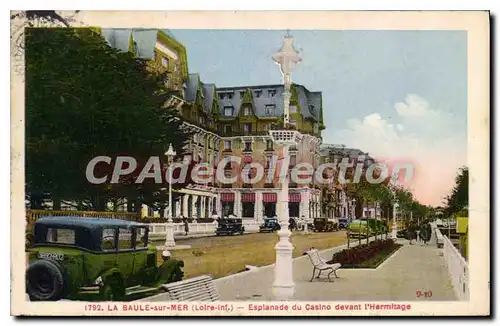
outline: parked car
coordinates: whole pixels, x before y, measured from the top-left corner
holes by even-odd
[[[272,232],[280,230],[280,226],[278,220],[275,218],[264,218],[264,222],[259,228],[259,232],[263,232],[261,233],[268,232]]]
[[[242,224],[242,220],[238,218],[225,218],[219,220],[219,224],[216,230],[216,234],[217,236],[228,235],[237,235],[235,234],[243,235],[245,230]]]
[[[348,227],[348,220],[344,218],[340,218],[342,219],[339,219],[339,229],[347,229]]]
[[[48,216],[37,220],[34,225],[34,234],[32,247],[28,249],[29,263],[25,274],[26,280],[26,290],[31,301],[55,301],[61,299],[77,299],[83,296],[88,300],[110,300],[115,301],[124,299],[128,296],[136,296],[158,291],[163,284],[182,280],[184,262],[180,260],[167,259],[157,266],[157,251],[155,246],[149,244],[147,225],[135,222],[116,219],[105,219],[68,216]]]
[[[313,231],[316,232],[330,232],[337,231],[338,229],[338,224],[335,220],[326,218],[327,217],[317,217],[319,218],[314,218],[313,223]]]
[[[368,231],[368,233],[369,237],[371,234],[371,230],[369,229],[368,222],[366,219],[356,219],[351,222],[348,227],[349,231],[349,236],[355,238],[362,237],[366,237]]]

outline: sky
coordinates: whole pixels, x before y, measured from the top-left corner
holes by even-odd
[[[421,203],[432,205],[443,205],[443,198],[451,191],[458,168],[467,164],[467,76],[466,72],[467,35],[465,31],[357,31],[291,30],[291,34],[295,37],[295,49],[300,50],[303,59],[292,76],[292,81],[305,86],[309,91],[322,91],[325,129],[323,133],[323,143],[340,144],[360,149],[379,159],[414,164],[414,176],[408,185]],[[282,77],[278,67],[270,57],[280,49],[285,31],[275,30],[170,30],[175,38],[187,47],[189,73],[199,73],[203,82],[215,84],[220,87],[282,83]]]

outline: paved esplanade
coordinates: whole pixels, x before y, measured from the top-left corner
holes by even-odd
[[[407,241],[400,241],[405,245],[376,269],[340,269],[337,273],[339,278],[330,283],[326,278],[327,272],[321,275],[326,277],[309,282],[312,272],[312,266],[307,256],[294,259],[293,268],[295,287],[295,293],[294,300],[303,301],[358,300],[390,300],[397,301],[420,300],[456,300],[451,284],[443,257],[439,255],[440,250],[433,243],[426,246],[415,245],[409,245]],[[260,300],[265,301],[272,300],[272,289],[274,265],[254,271],[215,280],[222,301],[247,300]],[[321,253],[322,257],[331,259],[333,252],[343,249],[338,247]],[[417,290],[428,295],[432,292],[432,297],[417,297]]]

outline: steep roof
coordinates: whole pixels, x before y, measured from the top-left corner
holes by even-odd
[[[234,116],[238,115],[242,100],[243,93],[249,88],[252,92],[252,97],[256,115],[262,117],[266,117],[265,110],[267,105],[275,105],[275,112],[274,116],[279,116],[283,115],[284,109],[284,85],[257,85],[251,86],[229,87],[217,88],[215,93],[232,93],[232,98],[225,96],[222,100],[218,95],[217,99],[222,115],[225,106],[230,106],[234,108],[233,112]],[[295,85],[298,101],[304,118],[312,118],[317,121],[320,122],[321,100],[321,92],[311,92],[301,85]],[[271,96],[270,91],[275,91],[274,96]],[[260,90],[260,96],[256,95]]]

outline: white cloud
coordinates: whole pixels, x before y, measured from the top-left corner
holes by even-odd
[[[399,102],[394,105],[395,112],[392,116],[391,121],[400,120],[395,124],[391,123],[378,113],[373,113],[367,116],[362,120],[350,120],[347,124],[347,128],[334,133],[335,143],[342,143],[349,147],[354,147],[370,153],[373,157],[406,162],[413,162],[415,169],[415,175],[410,185],[414,190],[417,197],[423,202],[429,204],[441,204],[442,200],[452,186],[455,173],[459,166],[466,164],[466,138],[462,136],[464,130],[458,130],[459,125],[454,116],[448,113],[432,108],[428,102],[420,96],[412,94],[407,96],[404,102]]]

